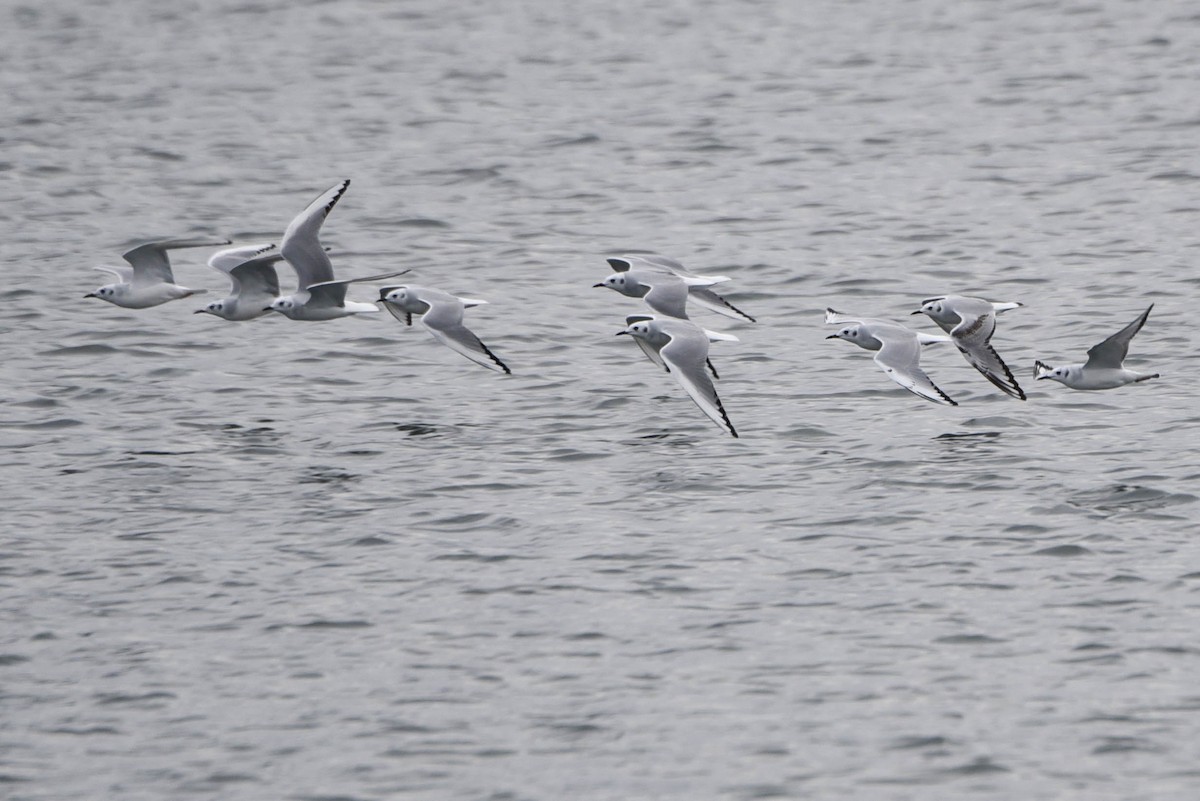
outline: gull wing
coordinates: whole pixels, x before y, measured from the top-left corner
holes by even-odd
[[[246,261],[269,251],[277,246],[273,243],[259,243],[224,249],[213,254],[207,261],[209,266],[221,272],[228,274],[233,268]]]
[[[897,323],[883,319],[862,317],[839,312],[827,307],[825,311],[824,323],[831,324],[856,323],[861,325],[876,326],[888,326],[904,328]],[[942,341],[949,341],[949,337],[944,337]]]
[[[824,320],[825,324],[860,323],[865,323],[867,319],[838,312],[828,306],[825,311]]]
[[[462,324],[464,307],[460,300],[451,296],[430,300],[421,298],[430,306],[420,319],[424,326],[437,340],[474,362],[481,365],[506,374],[511,374],[511,370],[471,331]]]
[[[734,306],[717,293],[703,286],[692,285],[689,289],[690,297],[697,303],[710,310],[728,317],[745,319],[751,322],[756,322],[755,318]]]
[[[1026,396],[1008,367],[988,342],[965,342],[955,337],[955,344],[970,364],[982,374],[994,385],[1009,396],[1026,401]]]
[[[308,300],[304,303],[305,307],[314,309],[325,307],[344,307],[346,292],[351,280],[337,280],[314,284],[307,287]]]
[[[671,317],[687,319],[686,305],[689,294],[687,285],[679,278],[668,273],[651,273],[638,275],[638,282],[649,287],[649,291],[641,299],[655,312]]]
[[[329,213],[348,189],[351,180],[346,179],[331,187],[316,198],[298,215],[289,224],[280,243],[280,252],[297,273],[300,288],[305,289],[314,284],[329,282],[335,278],[329,257],[319,241],[319,233],[322,225]]]
[[[1087,351],[1088,359],[1084,369],[1120,369],[1127,354],[1130,341],[1143,327],[1153,307],[1152,303],[1139,317],[1118,332],[1107,338]]]
[[[262,255],[248,259],[231,268],[228,272],[233,288],[234,295],[252,305],[260,300],[269,305],[280,295],[278,275],[274,265],[283,259],[282,254],[267,252]]]
[[[92,269],[112,274],[117,277],[121,283],[131,283],[134,276],[134,271],[132,267],[120,266],[97,266]]]
[[[869,334],[881,342],[881,346],[874,357],[874,361],[890,379],[911,392],[930,401],[951,405],[958,405],[931,380],[919,365],[921,344],[915,333],[897,325],[872,327]]]
[[[640,337],[633,336],[629,338],[632,338],[647,357],[658,367],[669,373],[670,371],[661,357],[658,349],[652,344]]]
[[[722,405],[711,380],[705,371],[708,349],[708,338],[699,328],[687,329],[677,326],[670,326],[666,331],[670,340],[659,349],[659,354],[666,366],[692,399],[709,418],[737,439],[738,435]]]
[[[686,269],[681,263],[674,259],[654,253],[648,253],[637,255],[627,255],[622,258],[635,259],[642,262],[670,272],[683,279],[691,285],[698,286],[706,286],[731,280],[728,276],[704,276],[696,274]]]
[[[314,308],[326,306],[335,306],[340,307],[345,305],[345,297],[348,286],[352,283],[387,279],[409,272],[409,269],[382,274],[348,279],[333,280],[311,285],[307,289],[310,293],[310,298],[305,305]]]
[[[967,341],[973,343],[985,343],[989,341],[994,333],[996,325],[996,314],[990,303],[986,303],[986,308],[961,308],[957,305],[949,310],[957,315],[960,321],[950,329],[948,333],[957,340]]]
[[[408,269],[396,271],[369,276],[344,279],[345,283],[351,283],[384,280],[406,274],[411,271]],[[392,286],[388,290],[399,288],[396,286]]]
[[[193,239],[181,238],[148,243],[134,248],[124,253],[123,258],[133,267],[133,277],[131,283],[142,285],[162,283],[175,283],[167,252],[169,250],[196,247],[210,247],[230,244],[230,240]]]

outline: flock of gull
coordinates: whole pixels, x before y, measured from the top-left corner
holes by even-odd
[[[325,219],[351,184],[345,179],[321,194],[290,222],[279,243],[261,243],[221,249],[207,263],[228,277],[231,294],[196,311],[232,321],[246,321],[274,312],[298,321],[320,321],[386,310],[410,327],[415,314],[434,338],[479,365],[510,375],[510,369],[463,322],[465,309],[487,301],[460,297],[428,286],[381,285],[375,304],[346,300],[351,283],[387,281],[410,271],[336,280],[327,250],[318,237]],[[688,319],[688,302],[738,320],[755,322],[754,318],[729,303],[712,288],[730,279],[726,276],[700,276],[685,269],[679,262],[659,255],[643,254],[608,258],[614,272],[596,285],[643,301],[651,313],[629,314],[619,335],[630,335],[652,362],[672,375],[696,404],[715,423],[734,437],[738,435],[712,383],[720,377],[709,359],[709,342],[738,340],[733,335],[707,330]],[[1023,402],[1027,397],[1009,368],[991,345],[998,315],[1023,305],[958,295],[928,298],[912,314],[925,314],[945,333],[936,335],[915,331],[897,323],[826,310],[825,323],[841,326],[826,339],[843,339],[875,353],[874,360],[890,379],[918,396],[935,403],[957,405],[919,366],[924,345],[952,342],[970,364],[1000,391]],[[230,246],[230,240],[176,239],[143,244],[123,254],[128,266],[99,266],[119,279],[86,295],[126,308],[147,308],[207,291],[176,285],[167,253],[172,249]],[[1160,376],[1132,371],[1123,366],[1132,337],[1144,326],[1153,304],[1135,320],[1087,351],[1087,362],[1055,367],[1036,361],[1034,379],[1051,379],[1077,391],[1110,389]],[[298,290],[282,296],[276,265],[283,260],[296,271]]]

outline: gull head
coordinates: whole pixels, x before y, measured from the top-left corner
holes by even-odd
[[[290,296],[286,296],[275,299],[269,306],[264,308],[264,311],[275,311],[287,316],[294,312],[297,306],[296,301]]]
[[[101,287],[82,297],[87,298],[98,298],[110,302],[119,304],[119,298],[126,294],[129,285],[125,284],[109,284]]]
[[[388,292],[383,296],[382,300],[401,307],[405,306],[408,300],[408,291],[407,287],[398,287]]]
[[[912,312],[913,315],[920,314],[925,314],[936,320],[943,318],[946,313],[946,308],[941,298],[927,300],[918,310]]]
[[[214,301],[209,303],[203,308],[195,310],[193,314],[208,313],[219,317],[223,317],[225,306],[224,301]]]
[[[637,297],[642,286],[631,276],[625,272],[618,272],[609,276],[599,283],[593,285],[594,288],[605,287],[612,289],[622,294]]]
[[[1070,367],[1062,367],[1054,368],[1040,361],[1035,361],[1035,380],[1050,379],[1065,383],[1070,377]]]
[[[859,345],[860,342],[860,330],[859,326],[847,326],[835,333],[824,338],[827,339],[844,339]]]
[[[616,335],[629,335],[645,339],[649,339],[653,333],[649,321],[640,321],[632,324],[623,330],[616,333]]]

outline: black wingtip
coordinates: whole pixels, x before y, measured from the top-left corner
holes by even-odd
[[[723,298],[721,298],[722,302],[730,309],[743,317],[749,321],[757,324],[757,319],[749,314],[743,311]]]
[[[333,208],[347,191],[350,184],[350,179],[344,179],[339,186],[340,187],[332,199],[325,205],[323,212],[323,216],[327,216]]]
[[[740,438],[728,416],[724,407],[716,393],[714,391],[713,399],[730,434],[735,438]]]
[[[986,346],[988,350],[1003,370],[1008,382],[1002,381],[995,376],[978,367],[975,368],[994,385],[1006,394],[1022,401],[1027,400],[1024,390],[1019,385],[1011,370],[991,345],[987,342]]]
[[[484,353],[498,366],[502,369],[505,374],[512,375],[511,371],[506,364],[499,359],[476,335],[476,341]]]

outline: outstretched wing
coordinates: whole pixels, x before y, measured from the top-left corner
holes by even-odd
[[[1088,350],[1088,359],[1084,369],[1120,369],[1127,354],[1130,341],[1143,327],[1153,307],[1152,303],[1139,317],[1118,332]]]
[[[277,246],[273,243],[259,243],[254,244],[238,246],[221,250],[210,256],[207,262],[209,266],[221,272],[228,274],[232,269],[248,260],[272,250]]]
[[[403,270],[369,276],[344,279],[345,283],[351,283],[384,280],[408,273],[411,270]],[[392,290],[398,287],[391,287]]]
[[[955,344],[970,364],[982,374],[994,385],[1006,394],[1024,401],[1026,397],[1011,371],[991,345],[987,341],[970,343],[955,338]]]
[[[987,343],[995,332],[996,320],[995,312],[988,303],[985,310],[979,309],[966,309],[955,307],[949,310],[959,316],[960,320],[948,333],[957,340],[972,343]]]
[[[175,283],[167,252],[172,249],[217,246],[230,244],[230,240],[192,239],[183,238],[179,239],[164,240],[148,243],[124,252],[123,257],[133,268],[133,278],[131,283],[142,285],[161,283]]]
[[[655,312],[675,318],[687,318],[686,305],[689,294],[687,285],[680,279],[668,273],[651,273],[640,275],[638,281],[649,287],[649,291],[641,298]]]
[[[885,327],[874,327],[870,332],[873,337],[883,343],[873,359],[890,379],[911,392],[930,401],[951,405],[958,405],[937,386],[920,367],[920,342],[913,332],[893,330]]]
[[[344,307],[347,288],[351,282],[348,279],[318,283],[307,287],[309,298],[304,306],[311,309],[331,307]]]
[[[751,322],[756,322],[755,318],[734,306],[717,293],[707,288],[693,285],[688,291],[693,301],[710,310],[729,317],[745,319]]]
[[[709,276],[699,275],[687,269],[677,260],[654,253],[646,253],[638,255],[628,255],[623,258],[637,260],[645,264],[651,265],[659,269],[664,269],[685,280],[689,285],[698,286],[707,286],[731,280],[728,276]]]
[[[476,363],[505,374],[511,374],[511,370],[471,331],[462,324],[463,316],[463,303],[457,299],[426,301],[429,305],[429,309],[421,318],[422,323],[437,340]]]
[[[662,360],[691,398],[711,420],[737,438],[737,434],[716,392],[714,385],[705,370],[708,350],[708,339],[700,329],[685,333],[676,326],[667,331],[670,339],[659,351]]]
[[[824,322],[826,324],[861,323],[867,322],[865,318],[838,312],[828,306],[825,311]]]
[[[117,277],[121,283],[131,283],[134,276],[134,271],[132,267],[120,266],[102,266],[95,266],[93,269],[111,274]]]
[[[346,179],[323,192],[292,220],[285,232],[280,244],[280,252],[296,271],[301,289],[306,289],[311,285],[332,281],[334,277],[332,265],[326,252],[320,244],[319,233],[322,225],[329,213],[348,189],[351,180]]]
[[[274,252],[267,252],[262,255],[245,260],[228,271],[230,279],[233,284],[233,294],[248,304],[257,305],[261,301],[268,305],[280,295],[280,290],[277,271],[274,265],[283,258],[281,254]]]

